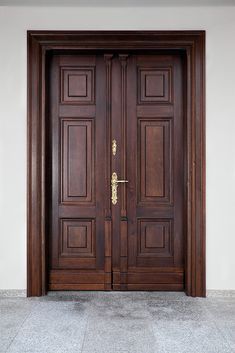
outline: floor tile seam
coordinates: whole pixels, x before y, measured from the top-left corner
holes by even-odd
[[[87,333],[88,329],[89,322],[91,313],[90,314],[90,309],[89,307],[88,312],[86,325],[85,327],[83,339],[80,352],[83,353],[84,351],[84,346]]]
[[[21,331],[23,326],[26,321],[30,316],[34,309],[31,309],[29,313],[26,316],[22,322],[19,326],[19,327],[16,333],[11,340],[5,351],[5,353],[7,353],[10,348],[18,335],[20,334],[20,330]]]
[[[155,334],[154,332],[154,328],[153,324],[154,325],[152,316],[150,314],[150,329],[152,333],[154,340],[154,353],[156,348],[156,353],[158,350],[157,343],[157,339]]]

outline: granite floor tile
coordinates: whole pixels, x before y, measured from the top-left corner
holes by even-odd
[[[158,300],[167,300],[182,301],[180,300],[186,301],[191,300],[194,298],[186,296],[187,295],[183,292],[167,292],[147,291],[134,291],[130,293],[132,293],[132,296],[133,300]]]
[[[135,302],[132,295],[122,296],[124,295],[112,295],[108,297],[99,297],[94,301],[90,312],[89,321],[86,332],[82,353],[132,353],[155,353],[154,349],[155,345],[154,340],[154,336],[151,328],[150,317],[147,307],[147,303],[143,301],[139,302]]]
[[[47,301],[54,300],[71,301],[75,301],[90,302],[93,298],[97,298],[97,294],[100,292],[88,291],[58,291],[60,292],[54,291],[49,291],[46,296],[42,297],[44,300],[49,300]]]
[[[48,296],[37,298],[5,298],[0,301],[1,318],[0,323],[0,353],[124,353],[235,353],[235,298],[190,298],[181,293],[153,292],[51,292]]]
[[[90,318],[85,337],[82,353],[155,353],[155,339],[149,321],[145,319],[131,319],[127,317],[119,318],[121,317],[113,318],[105,317],[105,315],[101,318],[95,316]]]
[[[174,322],[164,321],[158,321],[153,324],[153,329],[156,341],[156,351],[163,353],[230,353],[234,352],[230,346],[217,329],[214,323],[209,322],[187,321],[180,322],[172,321]]]
[[[9,346],[13,339],[19,331],[21,326],[26,319],[30,313],[32,309],[32,303],[24,299],[18,298],[1,298],[0,301],[0,352],[5,352]]]
[[[86,309],[83,304],[71,302],[49,302],[41,301],[35,304],[35,308],[26,320],[9,348],[7,352],[12,353],[54,353],[81,352],[88,316]]]
[[[172,301],[166,300],[168,301],[158,300],[149,300],[147,303],[148,309],[152,317],[156,320],[162,320],[173,321],[171,320],[180,321],[194,320],[201,321],[208,321],[211,319],[211,315],[204,305],[200,302],[196,300],[192,301]]]
[[[115,320],[118,319],[131,319],[135,320],[141,319],[145,319],[150,317],[150,313],[149,313],[146,301],[133,301],[131,297],[123,298],[117,298],[113,297],[106,300],[94,300],[91,307],[92,315],[102,318],[106,318]]]
[[[233,351],[234,353],[235,351],[235,319],[234,321],[228,320],[230,321],[223,321],[219,320],[221,321],[215,321],[215,324],[218,329],[220,332],[220,333],[229,345]]]
[[[218,320],[225,321],[234,321],[235,319],[235,298],[228,299],[224,299],[218,298],[213,300],[211,298],[207,300],[206,306],[208,310],[214,318],[215,320],[220,321]]]

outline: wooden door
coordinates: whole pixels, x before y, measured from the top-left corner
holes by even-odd
[[[183,90],[183,69],[180,55],[140,55],[116,53],[84,56],[72,55],[54,56],[51,64],[50,75],[50,122],[49,143],[51,147],[51,194],[51,213],[49,219],[50,244],[49,265],[49,289],[165,290],[184,290],[184,192],[185,188],[184,175]],[[111,178],[114,171],[119,179],[128,180],[128,183],[120,183],[117,189],[117,202],[112,202]]]
[[[93,55],[88,56],[64,55],[53,57],[50,69],[50,136],[49,141],[51,152],[51,159],[49,163],[52,169],[49,177],[51,181],[51,187],[49,191],[52,211],[49,218],[49,231],[50,235],[49,254],[49,289],[54,290],[111,289],[111,263],[109,242],[105,241],[105,220],[104,205],[106,201],[105,183],[106,175],[105,155],[106,150],[106,63],[103,56]]]
[[[113,289],[121,290],[184,290],[184,194],[185,187],[184,176],[184,145],[183,122],[183,77],[182,60],[180,55],[119,55],[119,60],[113,61],[114,75],[112,113],[113,122],[112,138],[117,140],[117,150],[116,155],[112,157],[112,171],[116,171],[119,179],[127,179],[129,183],[123,183],[118,186],[118,202],[113,207]]]

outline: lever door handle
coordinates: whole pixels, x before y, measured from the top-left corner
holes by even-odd
[[[126,183],[129,181],[127,180],[118,180],[117,173],[115,172],[112,173],[111,182],[111,193],[112,193],[111,197],[112,203],[113,205],[117,204],[118,197],[117,196],[117,191],[118,183]]]

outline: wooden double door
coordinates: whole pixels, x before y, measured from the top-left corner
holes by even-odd
[[[120,53],[100,53],[82,55],[53,55],[50,62],[49,75],[49,101],[47,141],[50,152],[47,161],[47,208],[49,241],[48,246],[48,290],[184,290],[185,276],[185,258],[184,213],[185,185],[184,138],[183,60],[180,53]]]

